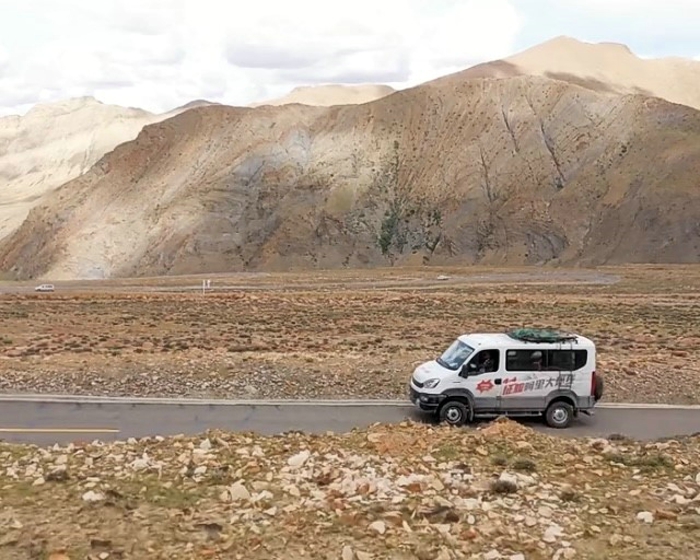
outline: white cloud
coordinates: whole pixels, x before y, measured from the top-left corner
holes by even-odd
[[[8,64],[9,60],[9,54],[7,50],[1,44],[0,46],[0,70],[2,70]]]
[[[283,94],[298,85],[333,82],[382,82],[403,88],[482,61],[511,54],[522,22],[511,0],[359,0],[338,3],[313,0],[256,0],[248,4],[217,0],[4,0],[0,32],[5,48],[0,50],[0,115],[12,112],[33,102],[57,100],[73,95],[94,95],[102,101],[163,111],[199,97],[237,105]]]

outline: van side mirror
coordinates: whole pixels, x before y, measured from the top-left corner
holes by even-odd
[[[460,374],[463,377],[468,377],[470,373],[476,371],[476,366],[473,362],[469,362],[469,363],[463,365]]]

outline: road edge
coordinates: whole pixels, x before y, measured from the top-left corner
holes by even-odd
[[[76,404],[76,405],[93,404],[150,405],[179,406],[258,406],[262,407],[301,406],[308,407],[312,406],[327,407],[380,407],[413,408],[413,404],[406,400],[400,399],[239,399],[217,399],[182,397],[130,397],[52,394],[0,394],[0,402],[14,402]],[[596,405],[596,409],[700,410],[700,405],[665,404],[657,403],[633,403],[615,402],[607,403],[603,402]]]

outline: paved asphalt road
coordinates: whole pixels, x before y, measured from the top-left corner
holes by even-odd
[[[3,395],[0,399],[0,440],[33,443],[41,445],[96,440],[107,441],[152,435],[195,434],[210,429],[222,429],[273,434],[291,430],[297,430],[317,433],[327,431],[344,432],[376,422],[399,422],[405,419],[432,421],[401,402],[381,406],[345,403],[309,404],[254,404],[176,401],[159,402],[131,400],[127,401],[90,399],[44,399],[24,400]],[[539,420],[522,420],[536,429],[563,436],[606,436],[617,432],[639,439],[652,439],[700,432],[700,407],[695,409],[621,408],[599,408],[593,417],[582,416],[568,430],[550,430]]]

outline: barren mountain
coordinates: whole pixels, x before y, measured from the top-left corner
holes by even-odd
[[[700,112],[656,98],[608,95],[565,82],[539,77],[465,80],[459,73],[364,104],[325,108],[296,105],[250,109],[221,106],[200,107],[144,128],[135,140],[120,145],[84,174],[50,194],[17,231],[0,245],[0,268],[19,278],[89,278],[321,266],[327,267],[409,263],[544,263],[697,262],[700,258]]]
[[[296,103],[317,106],[326,106],[356,104],[366,103],[386,96],[394,92],[394,89],[386,85],[353,85],[330,84],[315,86],[302,86],[294,88],[289,94],[279,98],[251,104],[250,107],[257,107],[265,105],[277,106]]]
[[[510,77],[520,75],[542,76],[574,83],[596,91],[617,94],[641,94],[658,97],[674,103],[680,103],[700,110],[700,61],[674,57],[651,59],[638,58],[626,45],[614,43],[588,43],[562,36],[540,44],[510,57],[474,66],[461,73],[463,78],[480,77]]]
[[[29,210],[42,200],[45,194],[86,171],[106,153],[122,142],[134,139],[145,124],[153,123],[178,113],[181,109],[162,115],[155,115],[142,110],[103,104],[90,97],[82,97],[55,103],[37,105],[24,116],[11,116],[0,118],[0,239],[18,227],[26,217]]]

